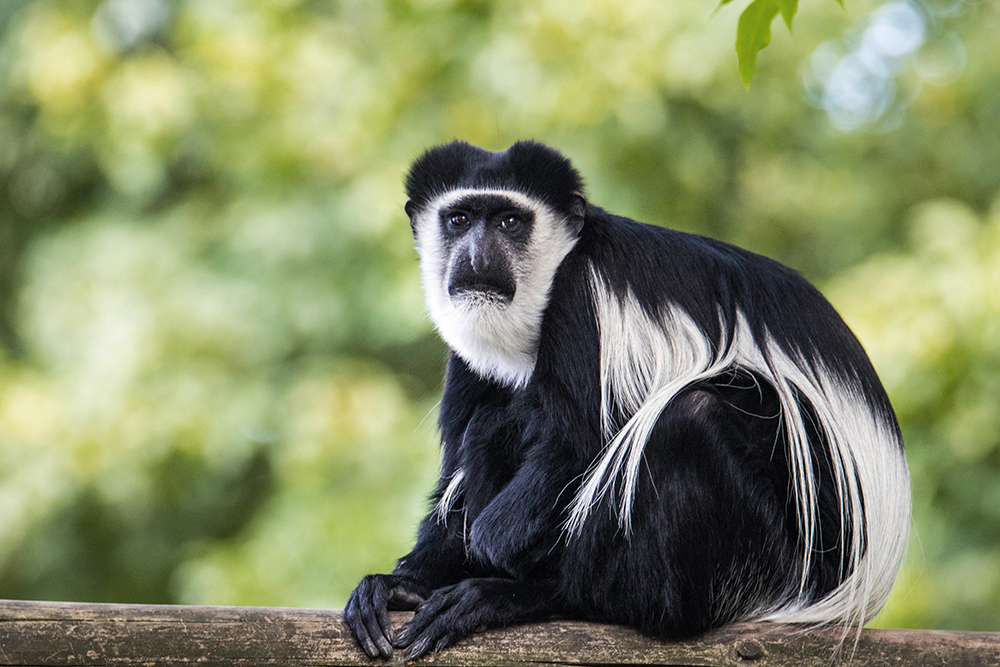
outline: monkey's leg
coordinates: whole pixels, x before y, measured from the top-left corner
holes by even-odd
[[[691,390],[677,397],[662,413],[644,449],[631,510],[631,530],[627,535],[614,518],[620,510],[618,498],[606,498],[589,516],[580,535],[567,543],[560,567],[562,586],[571,613],[592,620],[629,625],[648,635],[666,638],[689,636],[781,604],[794,590],[799,579],[794,536],[789,535],[785,523],[785,504],[769,468],[778,421],[769,410],[761,412],[756,390],[745,393],[757,403],[736,407],[710,387]]]
[[[428,599],[418,605],[414,619],[399,632],[393,642],[396,648],[405,649],[403,660],[412,660],[432,651],[442,650],[475,631],[543,619],[558,611],[554,585],[547,582],[531,582],[499,578],[477,578],[464,580],[456,585],[436,590]]]

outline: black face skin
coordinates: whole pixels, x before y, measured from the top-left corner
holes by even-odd
[[[439,211],[439,221],[443,245],[449,259],[447,267],[449,274],[448,290],[451,298],[466,298],[485,299],[496,302],[509,303],[513,300],[517,284],[514,268],[520,255],[526,252],[530,242],[534,224],[534,213],[516,204],[508,198],[500,195],[479,195],[465,197]]]

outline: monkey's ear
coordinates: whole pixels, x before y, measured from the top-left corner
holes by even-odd
[[[407,198],[407,199],[404,205],[404,210],[409,218],[410,222],[411,230],[415,232],[415,222],[416,204],[411,198]]]
[[[583,227],[586,213],[587,203],[582,194],[578,193],[574,193],[571,197],[571,202],[569,208],[569,216],[567,221],[574,235],[578,235],[581,231]]]

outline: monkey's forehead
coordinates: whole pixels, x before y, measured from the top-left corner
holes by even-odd
[[[443,204],[437,208],[441,211],[458,211],[486,217],[508,213],[516,213],[527,216],[534,217],[534,210],[504,194],[494,193],[474,193],[465,195],[450,203]]]
[[[459,210],[486,213],[508,212],[513,210],[538,216],[551,216],[554,212],[548,204],[523,193],[511,190],[493,189],[460,188],[440,194],[428,203],[424,210],[429,213],[450,210]]]

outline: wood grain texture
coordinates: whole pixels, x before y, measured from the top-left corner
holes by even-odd
[[[33,666],[90,665],[201,665],[208,666],[305,665],[366,666],[380,664],[358,651],[338,611],[296,609],[95,604],[52,602],[0,601],[0,665]],[[1000,666],[1000,633],[893,630],[864,630],[855,646],[853,635],[837,652],[842,632],[833,628],[811,630],[766,623],[733,625],[683,642],[658,642],[621,627],[560,620],[480,633],[441,653],[416,662],[443,666],[658,665],[828,666],[835,663],[862,666],[903,665]],[[411,614],[393,613],[394,623],[403,624]]]

